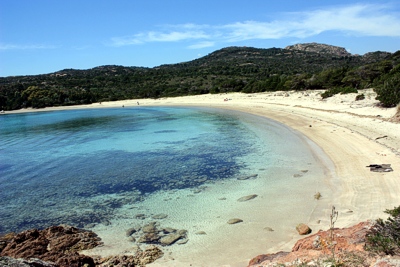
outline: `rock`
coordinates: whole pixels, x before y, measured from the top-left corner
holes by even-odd
[[[160,241],[161,245],[170,245],[172,244],[181,238],[183,237],[177,233],[172,233],[170,234],[169,234],[161,238]]]
[[[302,177],[304,175],[298,174],[294,174],[293,177],[296,178]]]
[[[157,228],[156,227],[156,223],[154,222],[152,222],[142,227],[142,231],[145,233],[153,233],[158,232]]]
[[[226,223],[231,224],[235,224],[243,222],[243,220],[238,218],[234,218],[227,221],[229,222]]]
[[[281,252],[270,254],[260,255],[252,259],[249,263],[248,267],[268,266],[275,266],[286,265],[283,263],[291,263],[299,259],[304,263],[300,266],[317,266],[316,264],[312,265],[311,262],[322,262],[326,260],[326,256],[330,256],[331,248],[325,244],[329,242],[331,234],[330,230],[324,231],[320,230],[319,232],[299,240],[296,243],[290,252]],[[371,222],[363,222],[348,228],[338,229],[334,228],[335,248],[335,256],[342,260],[348,255],[355,255],[365,261],[364,265],[360,263],[357,265],[345,265],[343,266],[381,266],[372,264],[377,260],[374,255],[372,255],[364,250],[365,246],[365,235],[371,226]]]
[[[186,236],[188,231],[186,230],[182,230],[184,229],[180,230],[179,229],[178,234],[182,236]]]
[[[310,227],[305,224],[302,223],[298,225],[297,224],[296,229],[300,235],[306,235],[311,233],[312,231]]]
[[[148,217],[144,214],[136,214],[134,217],[137,219],[143,220],[147,218]]]
[[[264,230],[271,232],[275,231],[270,227],[265,227]]]
[[[103,258],[96,260],[96,266],[101,267],[108,267],[112,266],[117,267],[127,267],[144,266],[147,264],[149,264],[162,257],[164,253],[156,246],[150,246],[144,250],[138,249],[134,255],[122,255],[114,256]]]
[[[139,260],[139,264],[137,265],[145,265],[151,263],[160,258],[163,256],[163,252],[157,247],[155,246],[151,246],[147,248],[141,253],[139,253],[138,252],[137,257]]]
[[[145,234],[141,236],[138,240],[139,243],[157,243],[159,241],[160,237],[157,233],[145,233]]]
[[[131,242],[136,242],[136,238],[132,236],[131,236],[127,239]]]
[[[317,43],[313,42],[314,43],[307,43],[290,45],[286,47],[285,48],[285,49],[290,50],[295,50],[311,52],[322,54],[334,55],[342,57],[343,56],[351,56],[351,55],[345,48],[331,45]]]
[[[164,219],[168,217],[168,215],[166,214],[156,214],[158,215],[153,215],[152,218],[155,219]]]
[[[176,244],[181,245],[186,244],[189,240],[186,238],[185,238],[178,240],[176,243]]]
[[[259,195],[254,194],[252,195],[250,195],[239,198],[237,201],[242,202],[244,202],[255,198]]]
[[[15,258],[36,258],[45,261],[53,262],[57,265],[62,266],[82,266],[86,264],[89,266],[94,266],[94,262],[92,258],[84,255],[80,255],[78,251],[90,249],[102,244],[99,237],[93,232],[65,225],[61,225],[59,226],[54,226],[41,230],[34,229],[32,230],[27,230],[15,235],[12,240],[8,241],[6,247],[1,251],[0,256],[7,256]]]
[[[170,233],[176,232],[177,230],[173,228],[167,227],[162,229],[163,233],[167,234]]]
[[[259,175],[257,174],[252,174],[254,175],[245,176],[237,178],[237,180],[247,180],[253,178],[255,178]]]
[[[136,228],[132,227],[133,228],[129,228],[126,232],[126,236],[128,237],[137,232]]]
[[[22,259],[16,259],[9,257],[0,257],[0,266],[4,266],[4,267],[8,266],[13,267],[58,267],[54,263],[42,261],[38,259],[32,259],[28,260]]]
[[[204,231],[198,231],[194,234],[199,235],[206,235],[206,232]]]

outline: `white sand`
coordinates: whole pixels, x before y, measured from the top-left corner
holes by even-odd
[[[206,95],[169,98],[154,100],[150,99],[130,100],[63,108],[62,109],[137,106],[137,101],[143,106],[155,105],[164,106],[203,106],[237,110],[267,117],[281,122],[305,135],[319,146],[334,163],[336,176],[330,178],[326,186],[335,191],[331,200],[319,203],[319,211],[315,211],[315,216],[322,216],[320,228],[327,229],[328,216],[331,204],[335,205],[340,214],[336,226],[341,227],[346,227],[365,220],[388,217],[382,211],[400,205],[400,125],[386,121],[396,113],[396,108],[386,109],[376,107],[375,93],[371,90],[362,90],[367,99],[360,101],[354,101],[356,94],[338,95],[326,100],[321,100],[320,91],[263,93],[251,94],[234,93],[230,94]],[[230,262],[229,255],[221,252],[231,250],[240,255],[241,250],[245,251],[252,238],[251,234],[228,243],[216,244],[204,248],[210,252],[210,264],[202,263],[196,265],[196,258],[178,259],[173,260],[167,256],[150,266],[189,266],[187,260],[193,259],[193,266],[244,266],[248,258],[244,256],[243,261],[230,264],[220,264],[224,256]],[[258,244],[264,253],[290,249],[296,240],[301,237],[290,233],[285,237],[280,236],[282,242]],[[380,173],[370,172],[366,165],[386,163],[392,164],[394,172],[386,173]],[[317,231],[315,221],[310,217],[310,225]],[[250,232],[251,224],[243,224]],[[46,108],[45,110],[54,110],[60,108]],[[261,253],[254,250],[254,256]],[[213,259],[214,255],[219,255],[218,259]],[[240,224],[236,227],[239,231]],[[30,110],[17,111],[25,112]]]

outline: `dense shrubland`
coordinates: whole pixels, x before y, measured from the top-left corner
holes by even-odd
[[[262,49],[243,47],[229,47],[214,52],[204,57],[188,62],[161,66],[153,68],[112,66],[102,66],[87,70],[79,70],[67,69],[51,74],[28,76],[16,76],[0,78],[0,109],[9,110],[31,107],[38,108],[49,106],[60,106],[86,104],[104,101],[112,101],[136,98],[154,98],[213,93],[238,92],[248,93],[285,90],[328,89],[325,98],[337,93],[357,92],[357,89],[374,88],[378,94],[377,98],[384,106],[389,107],[397,105],[400,101],[400,51],[393,54],[381,52],[369,53],[363,56],[342,56],[326,53],[309,52],[274,48],[268,49]]]

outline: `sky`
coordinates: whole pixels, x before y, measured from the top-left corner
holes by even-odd
[[[222,48],[232,46],[244,46],[260,48],[283,48],[291,44],[315,42],[345,47],[350,53],[363,55],[368,52],[379,51],[395,52],[400,50],[400,0],[363,1],[341,0],[201,0],[30,0],[0,0],[0,77],[20,75],[31,75],[51,73],[64,69],[87,69],[103,65],[114,65],[151,67],[194,60]]]

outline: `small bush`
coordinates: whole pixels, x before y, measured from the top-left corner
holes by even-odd
[[[355,100],[357,101],[364,100],[365,99],[365,95],[364,94],[360,94],[356,96]]]
[[[385,221],[378,219],[366,235],[366,250],[374,252],[381,254],[383,253],[387,255],[400,255],[400,206],[392,210],[388,210],[384,211],[391,216]]]
[[[383,85],[379,88],[375,89],[375,92],[376,90],[378,96],[375,98],[385,107],[393,107],[400,103],[400,74],[396,74],[398,75],[391,77],[385,81]]]
[[[322,196],[320,192],[318,192],[314,195],[314,199],[319,200]]]
[[[338,87],[334,88],[327,90],[323,93],[321,95],[323,99],[327,98],[340,93],[341,94],[358,93],[358,90],[351,87]]]

